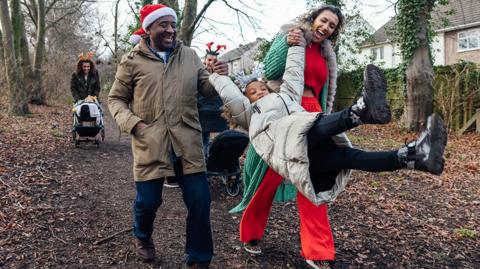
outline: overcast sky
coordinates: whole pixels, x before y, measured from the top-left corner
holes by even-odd
[[[244,10],[255,15],[253,16],[259,19],[261,30],[255,31],[248,27],[243,26],[244,38],[241,37],[240,30],[237,25],[237,21],[235,13],[228,10],[228,9],[222,1],[217,1],[212,4],[207,11],[206,16],[222,23],[216,24],[216,28],[224,34],[222,36],[207,33],[203,33],[195,37],[192,47],[196,47],[197,51],[202,55],[205,48],[204,44],[213,41],[217,44],[227,44],[227,51],[235,48],[242,44],[254,41],[258,37],[271,39],[278,30],[280,26],[290,21],[299,15],[305,13],[307,9],[305,1],[299,0],[271,0],[267,1],[253,0],[243,0],[242,2],[248,5],[259,12]],[[374,5],[370,0],[350,0],[351,3],[357,3],[364,18],[371,24],[374,29],[378,29],[394,15],[393,7],[390,0],[376,0]],[[100,12],[103,13],[106,19],[112,17],[111,12],[113,1],[105,0],[100,1],[101,7]],[[121,9],[126,13],[122,15],[125,27],[129,21],[127,13],[130,10],[125,2],[129,0],[122,0]],[[228,2],[234,6],[240,7],[238,0],[229,0]],[[206,0],[198,0],[198,8],[200,9]],[[234,25],[228,25],[229,23]]]

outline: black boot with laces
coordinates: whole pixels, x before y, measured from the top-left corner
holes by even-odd
[[[443,172],[445,159],[443,157],[445,148],[447,143],[447,132],[442,120],[438,115],[433,114],[428,118],[426,130],[421,133],[418,139],[409,143],[398,151],[397,155],[401,166],[411,169],[428,172],[439,176]]]
[[[391,114],[389,105],[386,99],[387,88],[387,84],[385,76],[382,70],[375,65],[369,64],[364,71],[364,78],[362,95],[351,108],[350,117],[353,122],[357,124],[385,124],[391,122]]]

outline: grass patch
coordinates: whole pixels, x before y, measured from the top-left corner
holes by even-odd
[[[462,238],[475,239],[477,237],[477,233],[476,231],[465,228],[458,228],[460,229],[455,229],[455,233]]]
[[[407,192],[402,192],[401,191],[400,196],[402,199],[408,199],[406,200],[411,199],[413,198],[413,197],[411,193]]]
[[[372,188],[376,188],[380,187],[381,183],[378,181],[374,180],[369,183],[369,184]]]
[[[65,138],[65,135],[61,130],[57,129],[50,129],[50,133],[54,138],[61,139]]]
[[[5,127],[0,126],[0,134],[5,133],[6,133],[8,129]]]
[[[28,133],[28,131],[26,129],[22,128],[18,130],[18,134],[23,135]]]

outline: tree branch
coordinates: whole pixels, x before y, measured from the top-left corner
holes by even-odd
[[[204,15],[209,6],[216,0],[208,0],[206,4],[204,5],[202,9],[197,15],[195,19],[192,23],[188,28],[190,29],[194,29],[195,28],[197,24],[201,19]]]
[[[135,16],[135,17],[138,22],[140,19],[138,15],[136,10],[135,9],[131,4],[130,1],[126,1],[130,9]]]

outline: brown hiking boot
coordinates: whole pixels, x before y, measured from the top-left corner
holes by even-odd
[[[136,250],[138,257],[144,261],[145,262],[152,262],[155,258],[155,249],[153,241],[151,238],[147,241],[143,241],[137,238],[135,240],[135,244]]]

